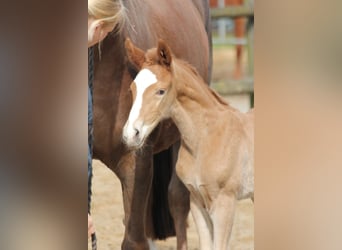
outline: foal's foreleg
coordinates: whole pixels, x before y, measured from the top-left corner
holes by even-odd
[[[214,233],[213,240],[214,238],[213,246],[213,250],[227,250],[230,237],[234,220],[235,209],[236,203],[236,198],[234,194],[230,193],[220,193],[214,203],[212,208],[210,212],[210,216],[212,220],[213,224],[213,229]]]
[[[204,207],[203,207],[195,201],[194,197],[190,196],[190,205],[191,211],[196,227],[199,237],[200,245],[200,249],[203,250],[212,250],[213,238],[213,228],[211,220],[207,212]]]

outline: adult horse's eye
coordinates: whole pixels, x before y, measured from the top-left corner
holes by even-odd
[[[161,89],[157,91],[156,94],[159,95],[164,95],[165,94],[165,90],[163,89]]]

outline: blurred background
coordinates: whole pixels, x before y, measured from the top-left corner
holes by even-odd
[[[254,46],[253,42],[254,32],[254,0],[210,0],[212,23],[213,57],[213,62],[212,87],[228,100],[233,105],[243,111],[247,111],[254,106],[254,82],[253,78],[254,66]]]

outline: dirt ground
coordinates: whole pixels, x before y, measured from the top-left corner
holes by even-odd
[[[97,234],[99,250],[119,250],[123,238],[124,228],[122,220],[124,216],[122,203],[121,188],[118,178],[104,165],[100,162],[95,160],[93,163],[94,176],[93,183],[92,212]],[[253,241],[254,239],[254,219],[253,204],[249,199],[238,203],[230,246],[230,250],[250,250],[254,249]],[[189,224],[188,233],[188,240],[189,250],[199,250],[198,235],[190,213],[188,220]],[[172,237],[165,241],[157,241],[156,244],[158,250],[176,250],[176,238]],[[92,249],[88,245],[88,250]]]
[[[104,165],[98,161],[93,161],[94,176],[93,181],[92,212],[97,234],[99,250],[117,250],[121,249],[121,244],[123,237],[124,228],[123,223],[124,214],[123,210],[121,188],[118,178]],[[249,200],[245,200],[239,202],[237,207],[232,235],[229,247],[230,250],[254,250],[254,204]],[[214,49],[214,60],[213,79],[228,77],[232,77],[234,66],[234,50]],[[199,244],[196,229],[191,214],[188,219],[189,226],[188,231],[188,240],[189,250],[199,250]],[[156,244],[158,250],[176,250],[176,240],[174,236],[165,241],[157,241]],[[246,53],[244,53],[243,62],[246,63]],[[88,244],[88,250],[91,249],[90,244]],[[243,72],[247,71],[245,65]]]

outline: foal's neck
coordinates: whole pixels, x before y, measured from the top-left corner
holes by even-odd
[[[183,140],[190,148],[190,145],[196,148],[196,146],[205,130],[206,124],[216,117],[220,117],[220,111],[226,111],[227,109],[236,110],[232,108],[206,84],[194,68],[185,62],[178,60],[174,63],[173,86],[174,90],[176,93],[176,100],[173,105],[171,117],[177,126],[181,134]]]

